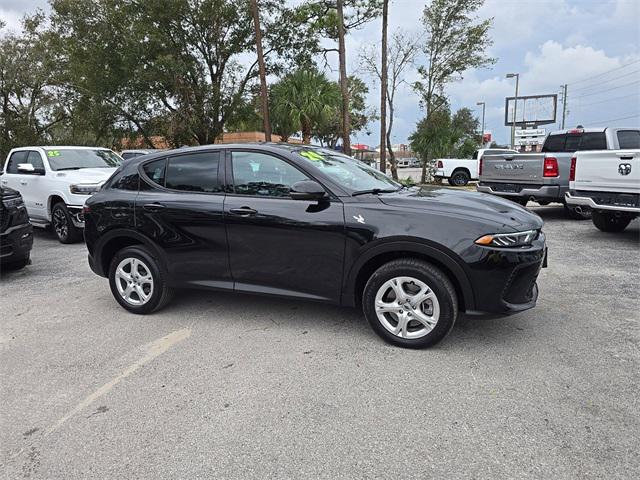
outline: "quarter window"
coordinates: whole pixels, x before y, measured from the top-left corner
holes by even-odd
[[[157,184],[161,186],[165,185],[166,158],[161,159],[146,163],[143,165],[143,169],[147,177],[152,181]]]
[[[272,197],[289,197],[291,188],[296,183],[309,178],[287,162],[273,156],[256,152],[232,152],[232,163],[234,183],[234,190],[235,194]]]
[[[617,134],[620,149],[640,149],[640,130],[626,130],[622,131],[618,131]]]

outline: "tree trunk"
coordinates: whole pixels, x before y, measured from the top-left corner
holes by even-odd
[[[301,127],[303,144],[310,144],[311,142],[311,126],[307,119],[303,119]]]
[[[262,45],[262,38],[260,24],[259,12],[257,0],[251,0],[255,30],[256,48],[259,68],[260,86],[260,93],[262,108],[263,121],[265,137],[265,142],[271,142],[271,128],[269,118],[268,95],[266,79],[266,73]]]
[[[421,184],[425,184],[426,182],[426,171],[428,162],[427,157],[428,159],[428,153],[425,157],[425,159],[423,159],[422,164],[421,180],[420,182]]]
[[[386,115],[388,79],[387,72],[387,36],[388,14],[388,0],[384,0],[382,18],[382,41],[381,64],[381,83],[380,87],[381,91],[380,118],[380,171],[386,172],[386,148],[387,140]],[[391,170],[394,179],[397,179],[397,172],[392,164]]]
[[[339,43],[339,60],[340,82],[340,86],[342,98],[342,126],[343,150],[346,155],[351,155],[350,136],[350,102],[346,69],[345,29],[344,28],[343,0],[337,0],[338,39]]]

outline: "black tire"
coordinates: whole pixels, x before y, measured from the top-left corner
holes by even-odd
[[[541,206],[547,206],[551,203],[549,201],[537,200],[535,201]]]
[[[15,270],[19,270],[27,266],[30,262],[30,255],[26,255],[28,256],[22,258],[8,261],[5,261],[0,267],[0,269],[5,270],[9,270],[13,271]]]
[[[53,206],[51,214],[52,220],[52,224],[51,222],[53,232],[61,243],[66,244],[76,243],[82,239],[82,229],[77,228],[73,223],[72,218],[65,204],[60,201]]]
[[[600,230],[606,232],[621,232],[628,226],[632,219],[630,216],[616,216],[611,213],[599,211],[592,211],[592,223]]]
[[[508,199],[524,207],[526,207],[529,201],[529,199],[528,198],[510,197],[505,197]]]
[[[450,184],[448,185],[455,186],[453,182],[452,178],[448,178],[447,181]]]
[[[118,251],[111,261],[108,275],[111,292],[116,300],[122,307],[131,312],[137,314],[146,314],[154,312],[164,307],[171,299],[173,294],[172,290],[168,286],[165,273],[163,272],[157,259],[152,256],[144,246],[131,246]],[[147,270],[153,280],[153,290],[148,300],[144,303],[140,305],[134,305],[123,298],[119,291],[117,281],[123,286],[122,279],[116,278],[116,271],[121,262],[127,259],[137,259],[143,263],[141,270]]]
[[[575,209],[577,208],[566,204],[564,204],[564,208],[566,213],[569,218],[576,220],[587,220],[592,218],[592,213],[590,209],[584,209],[579,211]]]
[[[454,186],[464,186],[468,184],[470,180],[470,174],[463,170],[458,170],[453,173],[450,179],[450,183]]]
[[[458,314],[457,296],[453,285],[444,273],[430,263],[416,259],[407,258],[394,260],[378,268],[369,279],[363,291],[362,302],[364,314],[374,331],[382,338],[389,343],[406,348],[424,348],[434,345],[443,339],[452,329]],[[392,333],[384,327],[377,315],[375,308],[376,295],[386,282],[394,278],[403,276],[412,277],[423,282],[434,292],[440,306],[440,316],[432,330],[422,337],[413,339],[399,337]]]

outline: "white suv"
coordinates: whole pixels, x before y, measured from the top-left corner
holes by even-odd
[[[72,243],[81,239],[83,226],[82,208],[87,198],[98,190],[122,162],[122,158],[107,148],[59,146],[18,147],[10,151],[4,166],[0,181],[2,185],[19,191],[23,198],[31,221],[34,226],[46,227],[51,225],[61,243]]]

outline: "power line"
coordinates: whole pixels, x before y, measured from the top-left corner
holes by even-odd
[[[578,103],[577,107],[580,108],[586,107],[590,106],[609,102],[627,98],[632,97],[640,96],[640,92],[639,92],[628,95],[622,96],[607,99],[599,101],[586,104],[582,104]]]
[[[595,122],[589,122],[589,124],[593,125],[597,125],[616,121],[623,120],[640,117],[640,114],[636,114],[634,115],[633,115],[622,117],[611,119]]]
[[[584,78],[585,79],[578,80],[574,82],[568,83],[568,85],[572,85],[583,82],[606,75],[609,73],[625,68],[630,65],[632,65],[640,62],[640,59],[638,59],[616,68],[603,72],[599,74]]]
[[[616,77],[611,79],[605,80],[604,81],[583,87],[575,88],[577,89],[572,89],[572,91],[578,91],[587,90],[598,86],[604,84],[612,82],[628,76],[633,75],[640,73],[640,69]]]
[[[615,90],[626,87],[632,85],[640,83],[640,80],[636,80],[636,81],[625,84],[618,86],[602,90],[585,94],[574,97],[572,98],[577,99],[582,98],[598,94],[604,93],[610,91]]]

